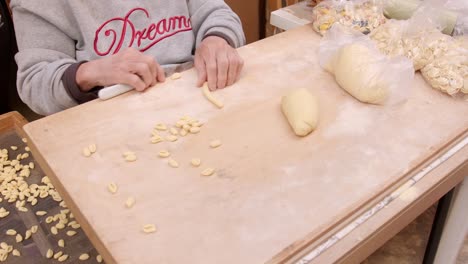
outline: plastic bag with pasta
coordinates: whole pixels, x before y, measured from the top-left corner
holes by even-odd
[[[386,20],[383,14],[383,5],[380,0],[327,0],[318,4],[312,11],[312,24],[315,31],[322,35],[324,35],[331,27],[334,23],[338,23],[348,28],[351,28],[365,34],[367,34],[384,23]]]

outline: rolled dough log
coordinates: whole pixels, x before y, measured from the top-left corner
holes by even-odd
[[[302,88],[293,91],[287,95],[283,96],[281,104],[282,110],[287,119],[295,134],[299,136],[305,136],[312,132],[317,126],[318,120],[318,106],[317,99],[306,89]]]
[[[381,70],[378,66],[380,64],[379,60],[370,48],[363,44],[355,43],[356,44],[347,45],[342,48],[341,49],[334,68],[335,79],[340,86],[358,100],[362,102],[374,104],[384,104],[390,93],[390,85],[385,79]]]

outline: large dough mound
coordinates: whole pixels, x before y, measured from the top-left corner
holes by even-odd
[[[374,104],[384,104],[389,95],[390,85],[385,79],[381,70],[377,65],[381,64],[376,57],[376,53],[371,50],[365,45],[359,43],[355,43],[341,48],[333,70],[334,70],[335,78],[338,84],[355,98],[362,102]]]
[[[305,136],[312,132],[317,126],[318,120],[318,106],[317,99],[310,92],[305,89],[297,89],[285,96],[283,96],[281,104],[282,110],[287,119],[295,134],[299,136]]]

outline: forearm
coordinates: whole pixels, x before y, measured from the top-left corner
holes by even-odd
[[[98,61],[90,61],[88,62],[84,62],[79,65],[76,72],[75,79],[76,83],[81,91],[83,92],[87,92],[96,87],[101,86],[103,85],[101,84],[100,84],[98,76],[96,76],[96,67],[98,63]]]
[[[196,45],[197,47],[206,36],[216,36],[224,38],[232,47],[236,48],[245,44],[245,37],[239,17],[221,0],[211,0],[207,1],[197,0],[189,1],[189,9],[191,13],[191,18],[194,30],[196,34]]]
[[[97,82],[94,80],[97,80],[96,72],[88,66],[93,62],[82,61],[71,65],[67,68],[62,77],[62,81],[65,88],[75,101],[80,104],[93,100],[97,98],[97,89],[92,90],[98,86]]]
[[[49,115],[77,105],[74,99],[69,95],[62,82],[61,77],[66,69],[76,61],[69,59],[61,59],[50,63],[45,61],[35,63],[29,60],[33,56],[27,51],[22,51],[15,56],[18,64],[18,69],[17,82],[18,92],[22,100],[35,112],[42,115]]]
[[[18,66],[17,83],[18,92],[22,100],[29,105],[32,110],[42,115],[49,115],[77,105],[77,103],[70,95],[64,86],[62,79],[64,72],[72,65],[76,62],[75,45],[74,40],[57,26],[51,22],[50,17],[44,19],[31,5],[35,2],[29,1],[17,1],[12,3],[14,21],[18,46],[19,50],[15,57]]]

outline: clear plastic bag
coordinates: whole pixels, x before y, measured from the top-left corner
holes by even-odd
[[[468,35],[468,11],[467,11],[462,14],[464,15],[459,16],[452,33],[453,36]]]
[[[418,8],[422,1],[423,0],[386,0],[384,3],[384,14],[387,18],[400,20],[404,20],[409,19]]]
[[[444,24],[440,18],[440,12],[435,9],[436,5],[432,6],[427,3],[421,4],[420,9],[417,10],[409,20],[390,20],[385,24],[375,30],[370,34],[370,38],[377,43],[378,48],[385,54],[390,57],[399,56],[403,55],[412,60],[416,71],[421,69],[443,54],[454,48],[453,38],[440,32]]]
[[[454,48],[443,54],[421,69],[421,73],[428,84],[435,89],[443,92],[455,97],[465,96],[468,95],[468,36],[462,36],[456,38],[454,41],[455,48]]]
[[[433,59],[421,69],[423,77],[429,85],[435,89],[448,94],[454,97],[466,97],[468,94],[468,42],[466,34],[468,33],[468,1],[464,0],[427,0],[418,10],[415,14],[415,17],[431,17],[431,23],[436,25],[438,29],[447,34],[458,35],[454,38],[445,35],[439,38],[433,53]]]
[[[468,35],[468,1],[466,0],[444,0],[446,1],[445,6],[447,9],[457,13],[457,18],[452,34],[453,36]]]
[[[361,32],[367,34],[376,28],[385,23],[386,19],[383,14],[383,7],[382,0],[327,0],[319,3],[312,11],[312,24],[315,31],[322,35],[324,35],[331,27],[334,23],[338,23]]]
[[[420,31],[416,33],[404,37],[403,42],[406,57],[410,58],[413,62],[415,70],[419,70],[421,69],[450,50],[456,48],[453,39],[449,36],[442,33],[436,29],[432,30],[428,29],[429,30]]]
[[[415,25],[414,30],[424,30],[431,29],[434,27],[443,33],[449,35],[451,35],[458,19],[459,14],[455,10],[451,10],[450,7],[456,5],[455,1],[451,0],[425,0],[420,4],[418,8],[414,13],[410,20],[415,20]]]
[[[382,53],[390,57],[400,56],[404,56],[405,50],[403,44],[403,38],[404,32],[409,22],[404,20],[395,20],[391,19],[386,23],[373,31],[369,36],[377,45],[377,46]]]
[[[389,20],[386,24],[375,30],[370,34],[370,38],[376,43],[380,51],[391,57],[402,55],[412,60],[415,70],[420,70],[427,83],[435,89],[456,97],[468,94],[468,41],[466,36],[459,36],[455,38],[445,34],[463,35],[468,33],[468,0],[426,0],[420,4],[409,20]],[[394,2],[400,0],[388,0]]]
[[[358,100],[362,102],[381,105],[386,104],[392,105],[404,102],[408,97],[414,77],[414,71],[412,63],[409,59],[401,56],[390,58],[381,53],[377,48],[374,42],[368,37],[359,32],[346,28],[336,23],[324,36],[320,44],[319,53],[319,64],[326,70],[334,75],[337,82],[340,86]]]
[[[468,1],[464,0],[385,0],[384,5],[384,13],[387,18],[402,20],[410,19],[411,17],[420,15],[431,24],[437,24],[440,29],[444,34],[453,35],[466,35],[468,32]]]

